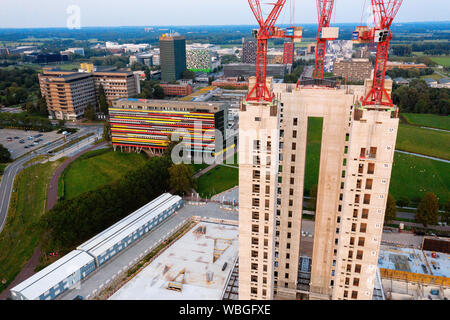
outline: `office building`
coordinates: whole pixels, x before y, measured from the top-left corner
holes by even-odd
[[[348,88],[325,88],[284,84],[272,84],[269,77],[268,86],[276,98],[275,103],[243,103],[239,115],[239,228],[239,299],[282,299],[359,300],[372,299],[387,198],[393,161],[398,124],[398,109],[379,106],[361,108],[358,103],[360,97],[367,93],[371,84],[370,80],[366,81],[366,86],[352,86]],[[305,177],[313,173],[305,171],[308,125],[311,117],[322,119],[323,125],[320,152],[320,161],[314,229],[314,237],[305,237],[302,231],[302,214]],[[386,81],[386,87],[390,93],[392,82]],[[254,76],[250,81],[250,88],[255,81]],[[310,280],[304,281],[306,273]]]
[[[244,40],[242,46],[242,62],[248,64],[256,64],[257,43],[257,42],[253,40],[249,41]]]
[[[244,63],[236,63],[234,64],[227,64],[223,66],[224,76],[228,78],[233,77],[241,77],[248,78],[256,73],[256,64]],[[285,74],[289,73],[290,69],[287,65],[281,64],[267,64],[267,76],[278,78],[283,78]]]
[[[228,105],[224,103],[156,100],[134,99],[117,99],[109,109],[112,142],[114,149],[124,149],[148,150],[153,153],[158,154],[163,152],[168,144],[170,135],[177,133],[189,133],[183,140],[184,147],[191,152],[211,154],[223,150],[226,144],[226,129],[228,121]]]
[[[50,118],[55,119],[76,120],[83,117],[85,110],[89,103],[95,108],[97,101],[94,81],[90,73],[76,73],[46,74],[44,69],[44,73],[38,75],[42,96],[46,97],[46,101]]]
[[[105,68],[98,70],[93,65],[85,64],[80,67],[83,72],[64,71],[57,69],[44,69],[42,73],[39,77],[41,92],[46,99],[50,118],[55,119],[77,120],[83,117],[85,109],[89,102],[95,108],[98,103],[98,90],[100,85],[103,86],[107,100],[110,105],[114,99],[133,97],[140,93],[140,84],[139,76],[130,71],[125,71],[109,70],[112,68]]]
[[[192,89],[191,85],[187,84],[161,84],[160,86],[163,88],[165,97],[166,96],[187,96],[191,94],[192,94]]]
[[[159,38],[160,50],[160,59],[162,78],[162,82],[168,82],[177,80],[182,78],[182,74],[186,69],[186,42],[185,37],[176,33],[174,34],[165,34]]]
[[[105,92],[106,97],[109,104],[114,100],[119,98],[123,98],[134,97],[140,93],[140,82],[139,75],[135,75],[132,71],[97,71],[93,73],[93,78],[97,92],[101,84]]]
[[[211,53],[209,49],[196,48],[192,48],[186,51],[186,61],[187,69],[194,72],[204,72],[209,73],[212,69],[212,60]]]

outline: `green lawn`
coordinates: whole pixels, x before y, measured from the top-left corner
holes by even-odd
[[[239,170],[236,168],[232,168],[220,165],[209,171],[200,177],[197,181],[197,191],[202,198],[209,198],[214,195],[229,189],[237,185],[239,180]]]
[[[65,159],[57,160],[59,161],[35,165],[24,170],[15,178],[14,188],[15,192],[12,193],[9,212],[6,225],[0,236],[0,292],[5,289],[21,270],[31,257],[39,243],[42,232],[39,222],[45,210],[47,198],[48,184],[54,171]]]
[[[402,113],[401,115],[409,124],[413,125],[424,126],[441,129],[450,130],[450,116],[442,116],[431,114],[426,114],[406,113]]]
[[[322,118],[317,118],[311,117],[308,119],[308,123],[307,146],[306,153],[305,174],[304,187],[308,195],[310,190],[313,185],[318,184],[318,178],[320,162],[321,140],[322,136],[323,120]]]
[[[423,197],[426,192],[434,192],[439,198],[439,202],[444,203],[450,199],[450,164],[438,161],[418,157],[410,155],[395,153],[394,162],[390,187],[390,192],[397,200],[401,197],[405,197],[412,199],[419,197]]]
[[[73,162],[63,173],[59,181],[58,192],[59,196],[64,195],[65,199],[71,199],[85,192],[94,190],[101,186],[108,184],[120,178],[128,172],[144,164],[147,158],[145,154],[115,152],[110,149],[103,149],[92,151],[85,154]]]
[[[428,129],[419,128],[419,127],[400,124],[396,145],[396,149],[440,158],[445,159],[450,159],[450,133],[448,132],[436,131]]]

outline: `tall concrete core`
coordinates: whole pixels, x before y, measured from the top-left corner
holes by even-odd
[[[363,86],[354,86],[339,88],[326,88],[285,84],[273,84],[268,80],[276,98],[272,104],[244,103],[239,114],[239,299],[372,299],[373,289],[398,127],[398,109],[379,106],[360,107],[360,98],[370,87],[369,81]],[[299,269],[300,257],[305,255],[304,247],[308,244],[302,234],[302,214],[305,176],[312,172],[305,172],[308,124],[309,117],[318,117],[323,119],[318,186],[314,226],[314,237],[307,239],[313,248],[308,254],[311,261],[309,285],[301,286],[299,282]],[[388,93],[393,82],[387,82]]]

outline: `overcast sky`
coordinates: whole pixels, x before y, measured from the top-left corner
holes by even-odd
[[[0,28],[45,27],[66,27],[70,16],[75,12],[71,6],[79,7],[81,26],[130,26],[163,25],[213,25],[252,24],[256,22],[250,10],[247,0],[0,0]],[[450,21],[450,0],[404,0],[395,22],[434,21]],[[290,23],[289,2],[295,1],[295,20],[296,24],[317,22],[315,0],[288,0],[286,7],[279,19],[279,23]],[[371,0],[336,0],[335,22],[360,22],[364,4],[369,5]],[[273,2],[276,0],[261,0],[265,2]],[[363,21],[368,19],[363,17]]]

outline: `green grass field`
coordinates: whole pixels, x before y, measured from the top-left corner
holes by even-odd
[[[439,198],[439,202],[444,203],[450,199],[450,164],[434,160],[427,159],[414,156],[396,153],[394,158],[394,162],[390,187],[390,193],[397,199],[404,197],[411,199],[418,197],[423,197],[426,192],[434,192]]]
[[[237,185],[239,180],[239,170],[236,168],[232,168],[220,165],[209,171],[200,177],[197,181],[197,191],[202,198],[209,198],[214,195],[229,189]]]
[[[137,168],[146,162],[146,155],[142,154],[114,152],[108,148],[89,152],[74,161],[63,173],[59,181],[58,192],[59,196],[64,195],[65,199],[71,199],[85,192],[94,190],[99,187],[115,181],[123,176],[129,171]]]
[[[442,116],[431,114],[426,114],[406,113],[402,113],[401,115],[408,123],[412,125],[423,126],[442,129],[446,130],[450,130],[450,116]]]
[[[35,165],[24,170],[15,178],[14,188],[15,192],[12,193],[9,212],[6,225],[0,236],[0,292],[5,289],[21,270],[31,257],[39,243],[42,232],[39,222],[45,210],[47,198],[48,184],[54,171],[65,159],[57,160],[59,161]]]
[[[396,145],[396,149],[399,150],[421,154],[446,159],[450,159],[450,133],[448,132],[437,131],[406,125],[400,124]]]
[[[445,67],[449,67],[450,65],[450,56],[436,56],[434,57],[430,57],[432,61],[436,62],[436,63]]]

